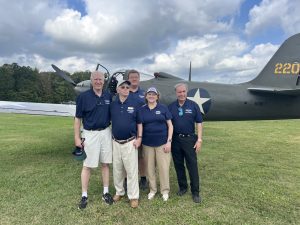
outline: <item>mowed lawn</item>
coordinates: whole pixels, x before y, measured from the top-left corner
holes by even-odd
[[[176,196],[177,188],[177,182],[173,163],[171,167],[171,190],[169,202],[163,202],[159,194],[151,201],[147,200],[147,192],[141,192],[140,205],[138,209],[131,209],[126,199],[109,207],[101,201],[102,188],[99,170],[93,171],[90,183],[88,207],[83,212],[76,208],[81,195],[80,175],[81,164],[73,159],[71,153],[73,146],[73,118],[4,114],[0,114],[0,224],[300,224],[300,120],[262,121],[222,122],[204,122],[203,147],[198,159],[200,172],[203,203],[199,205],[192,202],[190,192],[182,197]],[[114,193],[113,183],[111,178],[110,192]]]

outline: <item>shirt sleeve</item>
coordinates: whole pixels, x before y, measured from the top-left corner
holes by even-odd
[[[169,109],[167,109],[169,108],[165,106],[165,110],[166,110],[165,116],[166,120],[171,120],[172,119],[172,115]]]
[[[202,114],[200,110],[199,105],[195,103],[194,106],[196,112],[195,117],[195,122],[198,123],[202,123],[203,121]]]
[[[76,100],[76,110],[75,117],[78,118],[82,118],[83,116],[83,102],[82,95],[79,95]]]
[[[142,108],[139,107],[137,111],[137,121],[136,119],[137,123],[138,124],[139,124],[143,123]]]

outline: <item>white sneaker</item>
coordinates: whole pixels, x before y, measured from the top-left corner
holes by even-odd
[[[169,197],[169,195],[168,194],[164,194],[162,195],[163,201],[167,201]]]
[[[148,200],[152,200],[154,198],[155,194],[155,193],[150,192],[148,195]]]

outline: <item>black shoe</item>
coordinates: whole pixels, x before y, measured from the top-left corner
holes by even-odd
[[[147,190],[148,186],[148,183],[146,177],[141,177],[139,184],[140,189],[144,191]]]
[[[201,197],[199,195],[195,194],[194,195],[193,193],[192,198],[195,203],[201,203]]]
[[[106,204],[111,205],[115,202],[114,201],[112,197],[109,193],[105,193],[102,197],[102,200],[105,201]]]
[[[124,181],[123,185],[125,193],[127,193],[127,178],[125,178]]]
[[[179,190],[177,193],[178,196],[183,196],[187,191],[187,189],[181,189],[183,190]]]
[[[78,206],[78,209],[82,209],[86,208],[88,202],[87,201],[88,198],[84,196],[81,198],[81,200]]]

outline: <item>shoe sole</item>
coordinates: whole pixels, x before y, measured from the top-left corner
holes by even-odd
[[[114,201],[111,203],[107,203],[103,197],[102,196],[102,200],[103,200],[105,204],[110,205],[111,205],[115,203]]]
[[[116,199],[113,199],[114,203],[115,203],[122,200],[124,196],[120,196],[119,199],[115,200]]]
[[[155,195],[154,195],[150,197],[148,195],[148,200],[150,200],[154,199]]]
[[[177,196],[182,196],[186,194],[187,192],[187,190],[181,193],[177,193]]]

